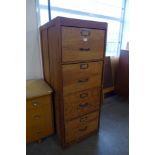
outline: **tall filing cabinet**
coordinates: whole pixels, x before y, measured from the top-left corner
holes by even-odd
[[[57,133],[59,140],[60,144],[64,147],[68,146],[73,143],[77,142],[92,134],[97,132],[99,128],[100,111],[100,107],[102,100],[103,65],[104,61],[106,40],[107,27],[107,23],[74,19],[62,17],[57,17],[52,20],[44,25],[40,27],[41,42],[42,50],[42,55],[44,75],[45,80],[51,85],[54,90],[54,96],[55,104],[54,102],[56,121],[56,125]]]

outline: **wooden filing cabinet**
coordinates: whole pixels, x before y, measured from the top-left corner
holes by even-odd
[[[53,121],[53,114],[52,95],[51,97],[52,90],[47,84],[44,80],[27,80],[26,87],[26,142],[29,143],[34,141],[39,140],[45,137],[50,135],[54,132]]]
[[[59,140],[60,144],[64,147],[68,146],[73,143],[77,142],[90,135],[98,131],[99,127],[100,113],[100,108],[102,100],[103,67],[105,54],[105,50],[107,29],[107,23],[90,21],[61,17],[57,17],[51,21],[40,27],[41,42],[42,50],[42,55],[44,75],[44,79],[52,86],[55,92],[54,95],[55,104],[56,125],[57,133]]]

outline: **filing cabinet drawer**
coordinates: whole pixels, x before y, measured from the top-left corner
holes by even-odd
[[[26,107],[26,109],[27,111],[34,110],[36,111],[40,109],[40,111],[43,107],[47,106],[51,106],[51,95],[47,95],[45,96],[39,97],[27,100]]]
[[[47,126],[46,128],[42,128],[38,127],[33,128],[30,130],[31,129],[27,129],[26,135],[26,139],[27,143],[31,143],[30,142],[38,140],[47,136],[53,133],[53,130],[51,126]]]
[[[102,63],[104,62],[91,62],[89,63],[83,63],[75,64],[63,65],[63,91],[64,95],[66,95],[75,92],[84,90],[95,87],[99,87],[101,86],[102,68]]]
[[[93,88],[88,90],[75,93],[64,97],[64,115],[65,121],[67,121],[74,118],[81,116],[97,109],[99,109],[100,99],[100,88]]]
[[[102,59],[104,54],[103,52],[104,50],[104,34],[105,36],[104,30],[90,29],[85,28],[67,27],[62,27],[62,60],[63,62],[72,61],[90,60],[95,59]]]
[[[81,138],[82,137],[83,137],[96,130],[97,130],[98,127],[99,111],[97,111],[92,113],[71,121],[65,124],[65,133],[66,137],[65,139],[67,143],[69,143],[73,141],[75,141]]]
[[[46,128],[48,126],[52,126],[52,121],[53,121],[52,119],[51,106],[46,106],[39,109],[40,110],[34,111],[32,110],[27,112],[26,115],[26,124],[28,128],[32,128],[37,126],[38,127],[42,127]]]

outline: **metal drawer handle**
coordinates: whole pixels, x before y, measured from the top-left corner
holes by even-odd
[[[88,78],[84,79],[81,79],[77,81],[80,83],[88,82]]]
[[[81,36],[88,37],[86,36],[90,36],[91,32],[89,31],[91,30],[83,29],[80,31],[81,35]]]
[[[79,49],[81,52],[85,52],[90,51],[90,48],[79,48]]]
[[[32,102],[33,107],[38,107],[38,102]]]
[[[79,104],[80,108],[84,108],[88,106],[89,104],[87,102],[83,104],[81,103]]]
[[[88,69],[88,64],[80,64],[80,69]]]
[[[35,133],[40,134],[43,133],[41,132],[43,131],[39,131]]]
[[[80,128],[79,131],[82,132],[86,130],[87,130],[88,127],[86,125],[84,128]]]
[[[80,118],[80,122],[84,122],[87,121],[87,116],[86,116],[82,118]]]
[[[80,93],[80,98],[84,98],[88,96],[88,93],[82,93],[81,95]]]

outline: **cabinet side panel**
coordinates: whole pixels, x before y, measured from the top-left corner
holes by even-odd
[[[49,52],[50,66],[51,86],[53,87],[54,91],[54,102],[55,116],[56,130],[58,138],[60,143],[63,144],[63,137],[64,137],[62,133],[63,133],[63,122],[62,115],[63,117],[62,100],[62,81],[61,72],[61,68],[60,59],[61,61],[60,53],[59,40],[59,36],[57,26],[53,26],[49,28],[48,29],[48,34],[49,48]]]
[[[50,72],[49,59],[48,44],[47,30],[43,30],[42,32],[41,30],[41,45],[42,53],[43,67],[44,78],[48,84],[49,82],[50,84],[50,74],[49,70]]]

